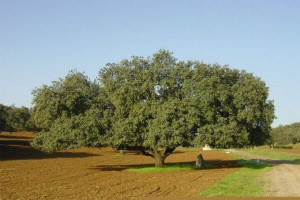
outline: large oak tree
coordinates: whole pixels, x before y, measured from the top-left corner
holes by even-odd
[[[189,144],[207,144],[217,147],[225,147],[261,144],[269,135],[270,125],[274,118],[274,107],[272,102],[267,100],[268,94],[268,89],[260,79],[244,71],[234,70],[216,65],[208,65],[198,62],[187,62],[177,61],[169,51],[161,50],[150,58],[134,57],[130,60],[124,60],[119,63],[110,63],[100,71],[100,81],[105,90],[112,105],[112,113],[110,117],[111,127],[106,136],[108,144],[120,149],[133,149],[140,150],[143,154],[154,158],[156,167],[162,167],[166,158],[179,146]]]
[[[151,57],[133,57],[129,60],[124,60],[118,63],[109,63],[106,67],[101,69],[99,75],[99,82],[91,82],[84,74],[72,71],[63,79],[54,82],[49,86],[45,85],[33,91],[33,104],[32,117],[37,127],[42,130],[36,137],[33,143],[35,147],[48,151],[85,146],[98,146],[102,144],[109,145],[117,149],[134,149],[154,158],[156,167],[163,166],[166,158],[179,146],[208,144],[218,148],[238,147],[262,144],[269,136],[270,126],[274,118],[274,107],[273,102],[268,100],[268,89],[262,80],[250,73],[217,65],[209,65],[196,61],[178,61],[169,51],[160,50]]]

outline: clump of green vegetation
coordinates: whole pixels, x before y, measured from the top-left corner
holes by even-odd
[[[14,106],[15,105],[10,106],[6,106],[2,104],[0,104],[0,132],[3,131],[10,131],[27,130],[25,129],[30,130],[29,127],[30,110],[26,107],[23,106],[19,108]]]
[[[141,173],[152,173],[167,172],[176,171],[187,170],[191,170],[196,168],[195,164],[191,163],[177,164],[179,163],[169,163],[171,164],[167,164],[163,167],[156,167],[147,165],[135,168],[126,169],[128,170],[126,171]]]
[[[270,166],[264,162],[259,162],[243,160],[239,160],[238,163],[243,166],[241,170],[227,176],[222,181],[205,191],[200,194],[201,196],[210,197],[218,197],[222,196],[222,197],[226,196],[237,197],[260,196],[265,196],[270,192],[265,192],[262,186],[258,177],[263,173],[270,170]]]
[[[283,152],[278,151],[274,149],[241,149],[242,151],[253,154],[270,158],[274,159],[283,160],[291,161],[295,163],[296,164],[300,164],[300,155]]]
[[[300,143],[300,122],[295,122],[297,123],[291,123],[293,124],[283,126],[281,125],[277,127],[272,129],[270,135],[271,137],[268,142],[269,142],[270,145],[274,147],[286,147],[287,145],[291,147],[294,144]]]

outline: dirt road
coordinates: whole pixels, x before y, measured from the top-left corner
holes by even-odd
[[[281,160],[271,159],[264,157],[251,154],[248,153],[235,150],[230,150],[230,152],[245,158],[248,159],[254,159],[258,161],[258,162],[261,161],[268,162],[272,167],[271,171],[266,174],[265,180],[270,181],[269,187],[265,189],[276,192],[272,196],[279,197],[300,197],[300,165],[294,164],[293,162]]]

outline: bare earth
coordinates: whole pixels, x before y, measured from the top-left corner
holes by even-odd
[[[153,165],[153,159],[148,157],[131,153],[121,156],[117,152],[110,148],[84,148],[66,151],[61,151],[51,155],[44,154],[30,147],[29,144],[33,137],[33,133],[23,132],[10,133],[6,132],[0,132],[0,199],[76,199],[140,199],[145,197],[155,199],[160,198],[167,199],[194,197],[204,190],[217,183],[227,175],[236,171],[240,168],[231,156],[223,153],[214,151],[188,152],[178,152],[173,154],[167,158],[166,162],[195,163],[198,154],[202,152],[203,158],[213,167],[209,169],[146,174],[130,172],[126,171],[126,169],[143,165]]]
[[[240,169],[231,156],[220,152],[212,151],[184,152],[177,152],[168,157],[166,163],[194,163],[198,154],[201,153],[208,164],[213,167],[208,169],[146,174],[129,172],[126,169],[143,165],[153,165],[153,159],[148,157],[132,153],[128,153],[124,156],[119,156],[119,153],[110,148],[83,148],[75,150],[63,151],[48,155],[38,151],[29,146],[29,143],[35,134],[27,132],[0,132],[0,200],[15,199],[106,199],[196,199],[196,195],[222,180],[225,176]],[[300,165],[296,165],[275,160],[270,160],[251,155],[242,154],[252,159],[264,159],[274,164],[273,170],[267,175],[272,178],[273,190],[277,190],[276,196],[292,196],[299,197],[299,181]],[[225,198],[209,198],[210,200],[217,199],[224,199]],[[225,199],[237,199],[238,198],[226,198]],[[249,199],[259,199],[257,198],[246,198]]]
[[[235,150],[231,150],[229,151],[233,153],[246,158],[248,159],[252,159],[264,161],[269,163],[273,166],[272,167],[271,171],[266,174],[265,179],[265,180],[270,181],[270,185],[269,183],[268,186],[267,190],[274,191],[275,191],[274,196],[277,197],[300,197],[300,165],[295,164],[291,162],[282,160],[271,159],[264,157],[251,154],[248,153]]]

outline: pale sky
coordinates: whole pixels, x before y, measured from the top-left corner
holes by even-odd
[[[298,77],[300,73],[300,0],[208,0],[204,1],[160,0],[127,0],[119,1],[109,0],[105,1],[95,0],[25,0],[0,0],[0,104],[31,107],[32,96],[31,91],[35,88],[64,76],[72,69],[85,72],[92,80],[96,78],[100,68],[109,62],[118,62],[133,55],[148,57],[162,48],[172,51],[179,60],[198,60],[208,64],[216,63],[253,73],[266,82],[270,92],[269,99],[274,99],[277,119],[273,122],[273,127],[282,124],[288,124],[300,121],[300,81]]]

